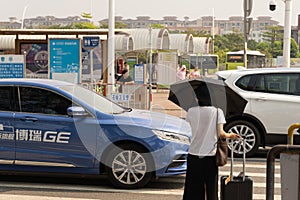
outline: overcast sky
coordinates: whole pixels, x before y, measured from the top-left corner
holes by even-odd
[[[212,16],[214,14],[216,19],[227,19],[231,16],[243,16],[243,0],[115,0],[115,15],[121,16],[125,19],[136,19],[137,16],[149,16],[153,19],[161,19],[165,16],[177,16],[178,20],[182,20],[186,16],[190,18],[191,20],[198,19],[203,16]],[[109,0],[49,0],[45,1],[41,0],[6,0],[2,5],[0,9],[0,21],[8,21],[8,17],[15,17],[21,21],[24,12],[25,14],[25,18],[33,18],[39,16],[47,16],[47,15],[59,17],[78,16],[83,12],[92,12],[94,22],[103,19],[108,18],[108,10]],[[283,0],[277,0],[277,8],[274,12],[269,11],[269,4],[270,0],[253,0],[253,7],[251,15],[254,19],[259,16],[269,16],[273,19],[280,22],[282,26],[284,22],[285,4]],[[300,0],[292,0],[292,25],[297,25],[297,17],[300,12]]]

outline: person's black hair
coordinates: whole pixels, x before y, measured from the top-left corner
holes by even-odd
[[[210,94],[208,89],[206,85],[202,85],[204,86],[200,86],[195,92],[196,92],[196,96],[198,100],[198,105],[201,106],[212,106]]]

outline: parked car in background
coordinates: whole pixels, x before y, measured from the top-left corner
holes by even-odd
[[[243,136],[246,142],[246,151],[249,156],[255,154],[260,146],[279,144],[286,144],[288,128],[295,123],[300,123],[300,69],[296,68],[260,68],[258,69],[248,69],[221,71],[216,73],[219,79],[223,79],[227,85],[237,92],[248,101],[243,116],[235,116],[227,119],[225,130],[238,133]],[[235,149],[235,154],[242,154],[242,147]],[[299,142],[299,136],[296,135],[294,139],[295,143]]]
[[[136,110],[122,107],[104,97],[77,85],[60,81],[41,79],[0,79],[0,86],[0,170],[9,172],[36,173],[79,175],[91,175],[96,176],[107,173],[109,179],[115,187],[131,189],[145,186],[153,177],[169,176],[186,173],[186,157],[189,145],[191,133],[190,126],[182,119],[168,115],[144,110]]]

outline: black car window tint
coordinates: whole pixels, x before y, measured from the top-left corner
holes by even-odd
[[[295,83],[295,75],[291,74],[283,73],[279,73],[281,74],[269,74],[265,75],[266,79],[267,92],[273,93],[284,94],[289,94],[291,89],[290,89],[292,81],[293,79]],[[296,86],[291,86],[294,87]]]
[[[0,86],[0,111],[15,111],[16,106],[15,101],[13,94],[13,87],[9,86]]]
[[[237,86],[242,89],[244,90],[251,91],[255,91],[256,89],[257,80],[259,77],[259,75],[247,75],[242,77],[236,82],[236,86]]]
[[[251,76],[245,76],[241,78],[236,82],[236,86],[240,88],[240,89],[247,90],[251,90],[251,88],[249,88]]]
[[[46,114],[61,115],[67,115],[67,108],[71,106],[72,105],[71,101],[67,99],[62,96],[50,91],[38,88],[26,87],[20,87],[21,112],[38,113]]]
[[[295,95],[300,95],[300,74],[293,74],[290,76],[289,85],[289,93]]]
[[[265,89],[265,79],[264,75],[260,75],[260,74],[258,75],[254,75],[253,78],[254,78],[253,81],[254,85],[253,86],[253,91],[259,92],[263,92],[267,91]]]

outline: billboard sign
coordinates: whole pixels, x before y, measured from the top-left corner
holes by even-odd
[[[80,39],[64,39],[53,38],[49,39],[49,54],[50,60],[49,58],[50,68],[50,79],[57,79],[66,81],[79,83],[81,78],[81,67],[80,62],[81,64],[80,54],[81,50]]]
[[[21,49],[20,53],[25,55],[26,69],[26,77],[31,78],[48,78],[48,46],[46,42],[34,41],[23,41],[19,44]]]
[[[0,55],[0,78],[24,78],[25,74],[24,65],[24,55]]]

